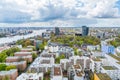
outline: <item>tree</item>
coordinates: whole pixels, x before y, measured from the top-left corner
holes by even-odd
[[[58,65],[60,63],[60,59],[65,59],[65,55],[63,54],[61,55],[55,59],[55,60]]]
[[[6,67],[7,72],[8,71],[12,69],[16,69],[16,66],[12,65],[10,65]]]
[[[28,38],[25,42],[25,47],[27,47],[27,46],[31,45],[31,42]]]
[[[44,50],[44,45],[42,44],[40,44],[39,47],[40,50]]]
[[[36,53],[32,53],[32,55],[33,59],[37,58],[37,54]]]
[[[79,56],[83,56],[83,55],[82,51],[79,51],[78,54]]]
[[[0,62],[5,62],[5,61],[7,57],[6,53],[5,52],[1,52],[0,55]]]
[[[65,55],[63,53],[61,56],[60,54],[60,59],[64,59],[65,57]]]
[[[78,55],[77,48],[74,48],[74,54],[77,55]]]
[[[34,52],[35,50],[36,52],[36,47],[35,46],[32,48]]]
[[[72,47],[73,47],[74,43],[75,42],[69,42],[69,46]]]
[[[4,71],[6,68],[7,67],[6,64],[0,64],[0,71]]]

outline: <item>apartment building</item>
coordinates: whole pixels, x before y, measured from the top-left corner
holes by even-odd
[[[92,61],[93,59],[94,67],[93,65],[94,70],[96,73],[100,73],[101,71],[102,64],[102,60],[99,58],[93,58]]]
[[[6,58],[6,62],[9,63],[13,62],[17,62],[25,60],[27,62],[32,62],[32,55],[27,55],[29,56],[11,56]]]
[[[18,52],[14,53],[14,56],[25,56],[32,55],[32,52]]]
[[[66,58],[68,58],[72,56],[74,56],[74,52],[73,48],[67,47],[69,46],[65,46],[55,43],[49,43],[47,47],[46,45],[46,50],[47,50],[51,53],[56,53],[56,56],[61,56],[59,55],[64,54]]]
[[[62,70],[68,70],[68,69],[71,65],[70,60],[68,59],[62,59],[61,58],[60,63]]]
[[[34,62],[30,65],[29,70],[32,72],[43,72],[44,73],[48,71],[48,70],[52,70],[51,69],[54,64],[54,58],[53,57],[49,58],[41,57],[37,57],[39,58],[36,58]]]
[[[17,67],[18,71],[24,71],[25,70],[27,66],[27,62],[25,61],[21,61],[19,62],[15,62],[9,63],[5,63],[3,64],[10,65],[15,65]]]
[[[77,56],[73,56],[69,58],[70,61],[72,65],[80,64],[83,70],[84,69],[88,69],[91,70],[89,69],[93,70],[93,66],[94,64],[92,59],[88,57],[82,56],[83,57]]]
[[[5,78],[9,79],[10,80],[16,80],[16,79],[18,75],[18,70],[16,69],[12,69],[8,71],[0,71],[0,80],[5,80]]]
[[[120,74],[120,70],[114,66],[102,66],[101,72],[104,73],[105,73],[109,76],[111,76],[109,77],[113,80],[119,80],[120,79],[120,75],[118,74]]]
[[[23,48],[22,47],[21,52],[30,52],[34,50],[31,48]]]

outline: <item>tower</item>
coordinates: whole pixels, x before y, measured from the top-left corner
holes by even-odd
[[[82,36],[87,36],[89,32],[89,28],[86,26],[82,26]]]

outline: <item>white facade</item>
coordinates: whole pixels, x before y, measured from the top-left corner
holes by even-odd
[[[66,57],[70,58],[68,57],[73,56],[74,56],[74,52],[73,48],[71,48],[67,46],[62,46],[58,44],[54,43],[49,43],[48,46],[45,46],[45,49],[49,51],[49,53],[56,53],[56,56],[62,55],[60,54],[63,53],[67,56]]]
[[[18,76],[16,80],[43,80],[43,73],[23,73],[19,76]]]
[[[94,59],[94,70],[96,73],[100,73],[101,72],[102,62],[103,61],[95,61]]]
[[[119,53],[120,53],[120,46],[116,48],[116,52]]]
[[[51,67],[52,69],[53,64],[54,66],[54,61],[55,61],[53,57],[49,58],[40,57],[36,58],[34,62],[30,65],[29,70],[32,71],[32,69],[35,69],[35,72],[47,72]],[[43,71],[43,69],[44,69],[44,70]]]
[[[83,68],[84,69],[88,67],[90,67],[88,68],[93,70],[94,68],[93,67],[94,65],[93,60],[88,57],[82,56],[83,57],[77,56],[73,56],[68,59],[73,62],[73,66],[74,65],[78,64],[77,60],[81,60],[80,63]],[[89,64],[86,62],[89,61]]]
[[[119,69],[120,71],[120,64],[116,63],[118,62],[119,62],[119,61],[110,56],[106,54],[105,56],[111,65],[113,65]]]
[[[93,46],[95,45],[88,45],[87,48],[87,50],[93,51],[96,50],[100,50],[100,46],[99,45]]]
[[[70,63],[70,60],[68,59],[61,59],[60,62],[61,65],[64,70],[67,70],[69,68],[66,66],[70,66],[66,63]]]
[[[75,75],[74,78],[74,80],[84,80],[84,77],[79,77]]]
[[[57,52],[58,50],[58,46],[57,45],[53,46],[49,45],[51,46],[48,46],[49,53],[50,52]]]

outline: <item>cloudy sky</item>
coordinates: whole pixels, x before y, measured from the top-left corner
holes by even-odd
[[[57,26],[64,27],[78,27],[84,25],[86,25],[92,27],[120,27],[120,0],[0,0],[0,25],[1,27],[12,26],[34,26],[49,26],[53,27]]]

